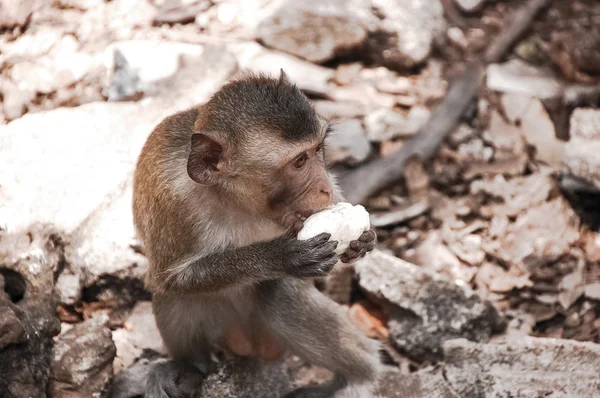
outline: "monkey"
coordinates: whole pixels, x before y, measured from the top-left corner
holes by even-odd
[[[146,396],[151,398],[189,396],[198,385],[189,382],[192,373],[200,380],[220,359],[238,356],[256,356],[266,361],[281,358],[284,352],[292,352],[311,364],[329,369],[335,376],[325,384],[297,388],[287,393],[286,398],[329,397],[370,387],[380,371],[379,343],[364,336],[352,323],[343,308],[315,289],[314,279],[326,276],[338,262],[353,262],[373,250],[377,235],[373,229],[364,232],[340,257],[335,253],[336,243],[327,232],[302,242],[295,237],[308,216],[344,199],[335,179],[325,165],[326,138],[331,131],[331,123],[317,114],[309,100],[281,69],[279,78],[258,73],[245,73],[224,84],[206,103],[177,113],[162,120],[149,135],[136,163],[133,187],[133,212],[135,228],[149,263],[145,284],[152,294],[153,310],[156,323],[171,359],[152,372],[146,385]]]

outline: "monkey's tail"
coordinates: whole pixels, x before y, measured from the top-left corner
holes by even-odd
[[[151,371],[147,380],[145,398],[186,398],[191,396],[200,389],[204,376],[199,369],[192,365],[181,361],[170,360],[166,362],[157,364]]]

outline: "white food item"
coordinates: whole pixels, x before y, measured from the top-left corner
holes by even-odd
[[[305,220],[303,228],[296,237],[300,240],[306,240],[323,233],[331,233],[330,240],[337,241],[338,245],[335,252],[340,255],[345,251],[351,241],[356,240],[360,237],[362,233],[370,229],[370,219],[369,214],[362,205],[354,205],[344,202],[340,202],[326,209],[312,215]]]

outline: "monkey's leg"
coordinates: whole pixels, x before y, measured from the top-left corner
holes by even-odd
[[[343,389],[344,394],[353,392],[356,387],[369,387],[375,379],[381,366],[378,350],[378,343],[365,337],[351,322],[343,308],[319,292],[308,282],[291,278],[266,282],[261,285],[258,291],[263,320],[290,350],[311,364],[329,369],[336,375],[331,382],[320,385],[301,388],[291,392],[285,397],[292,398],[319,398],[332,397],[339,391]],[[364,392],[357,396],[367,397]]]

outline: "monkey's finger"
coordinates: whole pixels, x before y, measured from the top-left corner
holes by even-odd
[[[364,250],[367,252],[369,252],[373,250],[375,246],[375,242],[373,241],[374,242],[370,242],[366,244],[365,243]]]
[[[329,274],[329,273],[334,267],[337,263],[339,259],[339,257],[338,256],[334,256],[334,257],[327,261],[323,263],[322,268],[321,268],[325,275]]]
[[[312,243],[321,244],[326,242],[331,238],[331,234],[329,233],[322,233],[318,235],[317,235],[309,240]]]
[[[374,230],[372,229],[371,229],[362,233],[358,240],[362,242],[367,242],[374,241],[376,238],[376,234]]]
[[[351,241],[349,245],[349,248],[354,250],[359,251],[365,248],[365,242],[357,241]]]
[[[297,234],[302,230],[304,226],[304,222],[301,220],[297,220],[294,224],[292,228],[292,229],[296,235]]]

